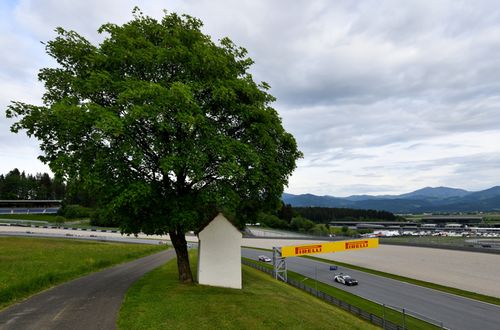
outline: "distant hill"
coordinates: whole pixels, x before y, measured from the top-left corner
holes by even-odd
[[[413,199],[428,198],[434,198],[443,199],[453,197],[462,197],[472,193],[462,189],[451,188],[445,187],[426,187],[421,189],[414,191],[410,193],[403,194],[398,196],[398,198],[409,198]]]
[[[357,195],[346,197],[322,196],[317,196],[312,194],[296,195],[284,193],[282,197],[284,202],[293,206],[300,207],[316,206],[321,207],[343,207],[359,209],[366,209],[383,210],[396,213],[446,212],[500,211],[500,186],[496,186],[485,190],[475,192],[471,192],[466,190],[446,187],[426,187],[412,192],[399,195],[382,195],[378,196],[366,195]]]

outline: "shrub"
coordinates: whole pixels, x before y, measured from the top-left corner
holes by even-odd
[[[63,225],[66,220],[66,218],[62,216],[58,215],[54,218],[54,223],[58,226]]]
[[[284,229],[288,228],[288,223],[284,220],[281,219],[274,215],[264,213],[260,213],[258,216],[258,220],[261,224],[271,228],[277,228]]]
[[[63,216],[67,219],[86,218],[92,217],[91,216],[93,212],[92,209],[78,205],[63,205],[60,210],[59,209],[58,215]]]
[[[119,225],[118,221],[117,221],[112,217],[110,217],[106,211],[102,209],[97,209],[99,210],[95,210],[91,216],[90,223],[92,226],[107,227],[118,227]]]

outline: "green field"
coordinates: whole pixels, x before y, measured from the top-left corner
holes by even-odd
[[[80,219],[66,219],[62,217],[58,216],[54,214],[2,214],[0,217],[0,223],[15,223],[27,225],[43,226],[47,225],[54,226],[66,227],[79,228],[87,228],[85,229],[94,228],[114,230],[119,230],[119,228],[113,227],[99,227],[90,225],[90,219],[86,218]],[[62,218],[63,222],[59,222]]]
[[[63,239],[29,238],[12,237],[0,237],[0,309],[19,301],[37,292],[63,282],[109,266],[127,261],[165,249],[165,246],[94,242]]]
[[[494,213],[490,213],[482,214],[485,222],[499,222],[500,220],[500,213],[496,212]]]
[[[500,213],[498,212],[482,212],[480,213],[471,213],[465,214],[459,213],[458,215],[479,216],[483,217],[484,222],[496,222],[500,221]],[[414,214],[412,215],[404,215],[403,217],[408,221],[415,221],[420,222],[422,218],[428,216],[428,214]],[[437,215],[439,214],[435,214],[433,215]]]
[[[273,279],[269,275],[243,265],[243,290],[228,289],[198,285],[179,284],[175,260],[165,265],[151,272],[138,281],[128,292],[120,313],[118,329],[376,329],[372,325],[342,310],[313,297],[306,293]],[[196,274],[196,260],[192,258],[193,270]]]
[[[56,219],[57,215],[53,214],[0,214],[0,219],[19,220],[26,220],[41,221],[45,221],[51,223],[57,222],[56,221]]]

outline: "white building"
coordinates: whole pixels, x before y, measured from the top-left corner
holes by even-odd
[[[242,285],[241,252],[242,235],[240,231],[220,213],[198,234],[199,242],[198,279],[199,284],[241,289]]]

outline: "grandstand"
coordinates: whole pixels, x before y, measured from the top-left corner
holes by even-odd
[[[54,214],[58,211],[61,206],[62,200],[0,200],[0,215],[3,214]]]

